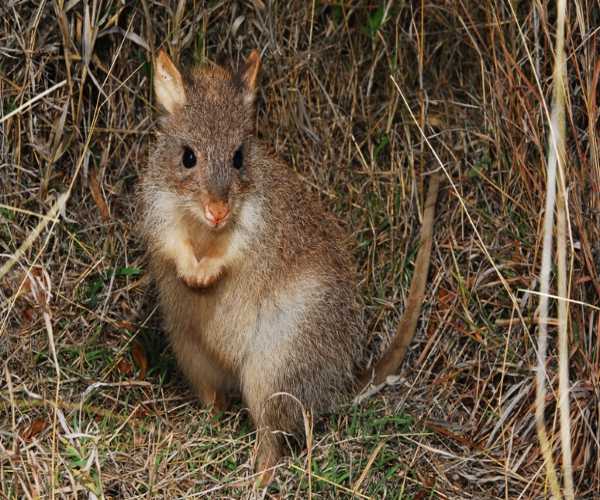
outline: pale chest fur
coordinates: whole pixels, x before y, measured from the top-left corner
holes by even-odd
[[[310,273],[275,282],[265,266],[256,266],[256,260],[269,257],[254,249],[262,247],[251,242],[260,239],[263,222],[259,200],[247,200],[241,208],[238,219],[232,230],[215,235],[211,233],[193,218],[192,214],[180,213],[165,201],[162,212],[170,215],[168,224],[163,225],[163,231],[156,235],[160,242],[160,259],[184,266],[187,261],[209,256],[225,266],[223,277],[212,286],[204,289],[190,289],[177,277],[175,269],[165,270],[157,278],[167,328],[175,351],[182,365],[194,363],[195,359],[207,353],[224,369],[238,373],[243,369],[248,377],[254,377],[270,363],[280,364],[291,348],[300,323],[311,305],[318,302],[320,286],[319,280]]]
[[[240,259],[247,248],[250,240],[260,232],[262,224],[261,209],[259,202],[254,199],[245,201],[240,209],[239,222],[232,228],[227,228],[223,231],[212,231],[200,221],[199,208],[195,207],[182,207],[178,205],[176,195],[169,193],[158,193],[155,197],[153,212],[160,215],[156,216],[154,240],[158,251],[162,257],[177,265],[185,266],[190,264],[194,259],[198,261],[205,257],[217,259],[224,264],[231,265]]]

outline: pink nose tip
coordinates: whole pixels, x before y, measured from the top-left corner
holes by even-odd
[[[218,225],[222,221],[228,217],[229,213],[229,208],[226,202],[218,201],[216,202],[211,202],[205,205],[205,215],[207,219],[211,224]]]

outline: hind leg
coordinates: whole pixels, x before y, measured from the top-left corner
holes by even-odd
[[[196,362],[192,369],[188,369],[188,377],[191,381],[202,404],[215,416],[228,410],[230,405],[229,392],[232,384],[229,374],[223,370],[207,356],[197,356]]]
[[[282,437],[274,433],[268,429],[262,429],[258,431],[258,450],[255,462],[255,471],[258,475],[258,486],[265,487],[271,483],[275,472],[275,468],[285,455],[285,450]]]
[[[203,405],[210,410],[213,415],[217,415],[228,410],[230,403],[228,396],[224,390],[208,383],[204,381],[202,382],[198,382],[196,386],[197,393]]]
[[[179,336],[172,344],[181,369],[195,390],[197,395],[205,407],[211,410],[214,415],[227,410],[229,404],[228,393],[233,385],[231,374],[226,371],[217,363],[189,336]]]
[[[272,479],[275,467],[288,452],[286,440],[286,435],[296,435],[302,428],[302,412],[299,402],[290,394],[282,393],[274,388],[268,386],[265,377],[261,377],[261,382],[254,384],[248,384],[248,377],[244,389],[244,399],[257,430],[257,452],[255,462],[255,469],[259,475],[259,486],[267,486]]]

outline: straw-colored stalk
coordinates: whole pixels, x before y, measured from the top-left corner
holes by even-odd
[[[552,459],[550,446],[544,422],[544,414],[546,390],[546,371],[548,306],[552,250],[554,208],[556,202],[557,212],[557,267],[558,271],[559,369],[559,399],[562,459],[565,496],[570,499],[574,498],[572,471],[570,435],[568,354],[567,310],[566,231],[566,210],[564,182],[560,182],[558,197],[556,196],[557,170],[561,172],[564,181],[565,139],[565,86],[566,64],[564,52],[564,31],[566,8],[566,0],[559,0],[557,7],[557,32],[555,53],[553,98],[550,125],[547,170],[547,181],[540,287],[540,322],[538,342],[538,365],[536,381],[536,425],[551,489],[556,498],[560,498],[560,490]]]

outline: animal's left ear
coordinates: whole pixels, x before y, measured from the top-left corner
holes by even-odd
[[[257,77],[260,66],[260,56],[258,50],[253,50],[245,61],[240,71],[240,77],[244,87],[244,100],[245,104],[250,104],[254,101],[256,93],[256,85]]]

